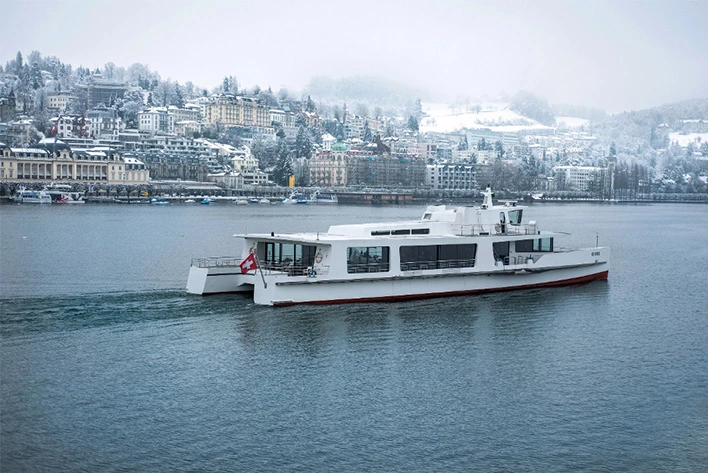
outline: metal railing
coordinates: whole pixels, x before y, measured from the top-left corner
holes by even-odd
[[[497,224],[470,224],[466,225],[461,225],[457,236],[479,236],[499,234],[516,235],[533,235],[537,234],[537,225],[521,224],[523,225]]]
[[[191,261],[191,266],[202,268],[227,267],[238,267],[241,262],[242,262],[242,258],[240,258],[229,256],[224,256],[222,257],[215,257],[193,258]]]
[[[371,263],[355,264],[347,263],[347,272],[352,274],[361,273],[369,273],[388,272],[390,269],[390,263]]]
[[[452,260],[419,261],[411,262],[401,262],[400,267],[401,271],[413,271],[420,270],[441,269],[464,268],[475,267],[475,259],[454,259]]]
[[[520,255],[518,256],[509,256],[501,258],[498,258],[495,260],[499,261],[501,260],[505,266],[508,265],[526,265],[529,258],[529,256],[525,255]],[[532,256],[531,259],[535,262],[538,260]]]

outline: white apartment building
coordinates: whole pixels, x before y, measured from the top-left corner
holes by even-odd
[[[60,111],[64,111],[68,105],[71,99],[70,93],[66,92],[57,92],[59,93],[47,94],[47,109],[51,110]]]
[[[588,184],[595,176],[604,172],[606,168],[579,166],[555,166],[553,170],[555,177],[555,181],[557,186],[565,185],[565,187],[572,188],[578,190],[584,191],[588,190]]]
[[[164,133],[174,133],[174,119],[173,115],[169,114],[167,109],[163,107],[156,107],[138,112],[138,130],[154,134],[159,132]]]
[[[168,113],[172,115],[175,123],[180,122],[191,121],[196,122],[200,122],[202,118],[202,114],[199,105],[193,104],[188,104],[183,108],[179,108],[175,106],[168,106]]]
[[[460,189],[469,190],[477,188],[476,175],[476,170],[474,165],[468,164],[437,164],[426,166],[426,182],[432,189]]]

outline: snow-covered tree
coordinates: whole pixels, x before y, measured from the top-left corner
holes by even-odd
[[[277,159],[273,173],[274,181],[278,184],[286,186],[288,183],[289,176],[293,175],[293,166],[292,157],[286,141],[283,137],[277,140],[276,151],[276,155]]]
[[[414,132],[418,132],[419,130],[419,126],[418,121],[415,116],[411,115],[408,119],[407,125],[410,130]]]
[[[295,159],[304,158],[310,159],[312,152],[312,143],[309,134],[304,126],[300,126],[296,137],[295,150]]]

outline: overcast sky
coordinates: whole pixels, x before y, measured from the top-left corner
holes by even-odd
[[[553,102],[601,107],[610,112],[641,109],[683,99],[708,97],[708,1],[615,1],[506,1],[484,0],[325,1],[135,0],[4,0],[0,30],[0,61],[3,65],[21,51],[25,57],[34,49],[76,66],[101,67],[108,61],[125,67],[139,61],[168,78],[212,89],[227,75],[235,75],[243,86],[284,87],[294,91],[302,89],[314,75],[342,76],[355,75],[380,76],[423,88],[443,100],[460,95],[492,97],[526,88]]]

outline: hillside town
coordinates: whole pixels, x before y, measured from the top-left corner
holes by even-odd
[[[242,89],[234,77],[225,77],[222,85],[212,91],[163,79],[139,63],[126,70],[109,63],[102,69],[74,69],[55,58],[44,58],[35,50],[25,62],[20,52],[0,70],[0,194],[7,196],[19,186],[36,187],[56,182],[85,187],[85,191],[109,195],[149,193],[235,195],[256,194],[264,189],[284,193],[288,187],[324,188],[342,192],[372,190],[402,192],[421,197],[469,197],[488,184],[511,195],[550,196],[607,199],[639,199],[656,194],[705,194],[708,182],[708,115],[655,119],[649,139],[635,143],[630,133],[614,137],[608,130],[611,117],[600,122],[576,116],[555,116],[545,101],[526,93],[508,99],[443,105],[412,100],[398,108],[318,101],[309,95],[295,98],[286,90]]]

